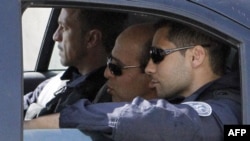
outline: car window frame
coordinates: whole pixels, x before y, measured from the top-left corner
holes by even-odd
[[[87,8],[110,9],[115,9],[118,11],[129,11],[149,13],[154,13],[154,15],[164,15],[161,17],[167,17],[170,19],[177,20],[189,24],[207,32],[213,35],[226,41],[234,46],[239,50],[239,54],[241,79],[242,99],[242,104],[245,105],[250,102],[250,97],[248,93],[250,93],[250,87],[246,84],[250,84],[250,79],[242,76],[249,76],[250,78],[250,74],[246,73],[246,69],[250,71],[250,63],[246,60],[250,58],[250,55],[246,55],[246,51],[250,52],[250,48],[246,48],[246,46],[250,46],[250,42],[245,36],[250,36],[248,30],[242,25],[229,18],[221,13],[216,11],[212,14],[209,13],[210,8],[203,5],[199,7],[192,2],[188,1],[179,2],[163,1],[159,0],[158,2],[165,5],[153,4],[151,0],[126,1],[122,0],[116,1],[108,0],[104,0],[105,4],[100,3],[100,1],[96,0],[89,2],[75,0],[77,1],[72,1],[66,6],[71,7],[83,7]],[[243,124],[250,124],[250,107],[245,106],[242,108]],[[69,0],[65,0],[62,2],[49,1],[49,2],[45,4],[50,4],[54,6],[61,6]],[[38,2],[43,0],[41,0],[37,0],[37,6],[44,6],[44,3]],[[196,16],[199,15],[200,10],[204,11],[205,15],[201,16]],[[223,22],[227,22],[227,27],[223,26]],[[209,22],[206,16],[212,17]],[[185,9],[188,4],[188,11]],[[233,31],[235,30],[239,31],[236,33]],[[232,28],[237,26],[237,29]],[[233,38],[229,35],[234,35]],[[208,24],[213,24],[209,26]],[[204,27],[199,27],[202,25]]]
[[[22,93],[23,85],[22,79],[23,79],[22,57],[21,32],[21,5],[20,1],[8,0],[2,0],[1,2],[0,15],[1,19],[0,24],[1,27],[6,27],[6,23],[10,23],[11,27],[17,27],[15,28],[10,28],[7,25],[8,32],[5,33],[5,37],[0,39],[1,45],[4,46],[0,54],[0,60],[6,60],[6,58],[12,58],[8,62],[4,61],[0,61],[0,65],[9,70],[7,71],[1,69],[0,73],[5,79],[0,81],[0,85],[2,86],[2,95],[0,103],[0,111],[2,114],[1,119],[0,126],[0,135],[2,140],[9,141],[15,140],[16,141],[22,140],[22,102],[22,95],[19,94]],[[250,37],[248,29],[243,29],[243,27],[237,26],[237,29],[233,29],[241,31],[241,33],[236,33],[235,38],[238,41],[237,46],[239,48],[240,58],[241,88],[242,86],[243,124],[250,124],[250,106],[248,106],[250,101],[250,87],[247,85],[250,84],[250,60],[250,41],[247,37]],[[95,4],[100,6],[100,0],[93,0],[90,2],[86,2],[89,6]],[[233,30],[226,31],[226,35],[234,34]],[[40,6],[45,4],[44,0],[38,1],[38,6],[40,1]],[[136,1],[133,1],[134,6],[140,7]],[[224,30],[223,26],[219,26],[222,28],[217,28],[218,31],[222,31]],[[132,1],[126,1],[128,6],[130,3],[132,6]],[[14,55],[6,56],[10,54],[4,54],[10,52]],[[159,7],[159,14],[161,10],[164,7]],[[6,105],[8,105],[8,110],[6,110]],[[232,25],[237,23],[230,22]],[[72,5],[77,3],[71,2]],[[110,0],[109,3],[114,4]],[[63,2],[69,2],[68,0]],[[61,2],[60,5],[64,5]],[[15,126],[9,126],[10,124]],[[33,1],[31,0],[25,0],[28,1]],[[53,2],[56,4],[56,1]],[[220,21],[217,22],[220,24]],[[51,0],[50,2],[53,4]]]

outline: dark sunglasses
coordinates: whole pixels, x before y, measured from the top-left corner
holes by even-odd
[[[108,57],[107,62],[107,66],[112,74],[116,76],[121,76],[122,74],[122,69],[137,68],[141,67],[139,66],[120,66],[116,64],[111,63],[112,59],[112,57]]]
[[[150,48],[150,57],[153,61],[153,62],[157,64],[158,63],[159,63],[163,60],[165,56],[177,51],[188,49],[193,47],[195,46],[189,46],[177,48],[170,49],[166,49],[164,50],[153,46],[151,47]]]

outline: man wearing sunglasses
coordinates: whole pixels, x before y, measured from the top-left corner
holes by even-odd
[[[145,70],[152,78],[150,85],[157,89],[157,94],[161,99],[148,100],[138,97],[133,100],[130,104],[122,103],[110,103],[91,105],[85,100],[80,101],[70,107],[64,109],[60,114],[59,123],[59,127],[63,128],[67,127],[80,129],[90,131],[103,131],[101,132],[112,134],[112,139],[121,141],[125,140],[134,141],[140,140],[147,141],[157,140],[164,141],[199,141],[204,140],[219,141],[223,140],[224,130],[224,124],[241,124],[241,112],[239,78],[239,74],[234,72],[226,72],[226,62],[229,52],[229,47],[218,40],[191,27],[171,21],[164,20],[156,24],[157,31],[154,36],[152,46],[150,50],[150,60]],[[71,112],[79,109],[84,112]],[[82,117],[78,120],[74,117]],[[85,119],[92,119],[91,121]]]
[[[151,99],[156,98],[156,92],[154,88],[149,87],[149,83],[151,79],[145,72],[145,68],[149,59],[149,47],[151,44],[154,33],[154,29],[152,24],[142,24],[138,25],[135,25],[128,28],[120,34],[116,40],[115,45],[110,56],[108,57],[107,62],[107,67],[103,75],[107,78],[107,91],[112,97],[112,102],[120,102],[124,101],[127,102],[131,102],[137,95],[146,99]]]

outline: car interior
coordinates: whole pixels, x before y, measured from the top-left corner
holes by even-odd
[[[38,56],[37,57],[35,68],[33,71],[24,71],[24,94],[25,94],[35,89],[39,83],[63,71],[65,69],[50,69],[49,66],[51,59],[52,55],[59,55],[57,54],[53,54],[53,48],[57,47],[56,46],[55,43],[52,39],[53,34],[55,31],[57,27],[57,19],[59,15],[60,11],[60,7],[55,7],[57,8],[52,8],[52,9],[43,37]],[[232,70],[239,69],[238,65],[239,63],[237,47],[239,44],[231,38],[216,31],[212,32],[210,32],[214,30],[210,28],[212,27],[207,28],[205,26],[201,29],[203,30],[207,30],[208,34],[212,34],[226,41],[232,49],[230,54],[228,60],[227,66],[229,70],[234,69]],[[128,15],[128,19],[124,27],[137,23],[146,22],[155,22],[164,17],[152,15],[147,13],[140,13],[132,11],[128,12],[126,12]],[[188,22],[184,19],[187,24],[191,24],[193,26],[197,26],[197,28],[201,28],[200,23],[192,22],[193,21]],[[170,15],[170,19],[176,20],[175,15]],[[26,9],[23,9],[23,13],[25,13]],[[118,12],[120,11],[116,11],[114,12]]]
[[[59,54],[54,54],[52,53],[54,46],[56,48],[55,43],[52,39],[53,34],[55,31],[57,27],[57,19],[59,15],[60,11],[60,8],[54,8],[51,13],[50,18],[48,22],[47,28],[44,34],[43,41],[40,49],[39,54],[34,71],[25,71],[24,74],[24,94],[25,94],[35,89],[39,83],[53,76],[64,70],[54,70],[49,69],[49,64],[51,60],[50,59],[52,55],[57,55]],[[127,21],[125,23],[124,27],[137,23],[148,22],[153,22],[158,21],[159,17],[148,15],[133,12],[129,12],[128,15]]]
[[[1,25],[0,31],[1,36],[0,41],[1,48],[0,61],[1,66],[0,73],[3,79],[0,83],[2,87],[2,95],[0,104],[2,116],[0,116],[0,134],[2,140],[14,140],[16,141],[23,140],[27,141],[34,140],[38,141],[71,140],[77,141],[84,140],[83,134],[77,134],[81,131],[70,129],[60,129],[25,130],[23,127],[23,95],[32,91],[43,81],[65,71],[67,67],[61,65],[58,50],[57,43],[53,41],[52,37],[58,25],[57,21],[61,8],[69,7],[72,8],[80,8],[100,10],[105,10],[128,14],[128,19],[124,27],[137,23],[146,22],[155,22],[162,18],[183,23],[198,29],[221,40],[230,47],[230,52],[227,59],[227,71],[238,71],[240,77],[242,125],[249,125],[250,121],[250,107],[249,103],[250,99],[250,89],[249,85],[250,81],[250,47],[250,9],[249,11],[250,4],[249,0],[241,0],[236,2],[235,0],[185,0],[181,1],[175,0],[20,0],[16,1],[6,0],[2,0],[0,9]],[[99,92],[105,91],[105,84]]]

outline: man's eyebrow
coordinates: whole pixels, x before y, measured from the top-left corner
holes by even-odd
[[[110,55],[112,59],[116,61],[118,64],[123,65],[124,65],[124,62],[123,64],[121,60],[117,58],[112,55]]]

